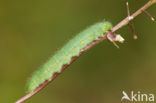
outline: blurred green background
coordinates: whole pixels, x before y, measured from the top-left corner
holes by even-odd
[[[113,25],[117,24],[121,20],[126,17],[126,8],[125,6],[126,0],[1,0],[0,3],[0,72],[0,103],[12,103],[21,97],[25,95],[25,85],[27,80],[36,69],[65,44],[68,40],[88,26],[104,19],[111,21]],[[25,103],[121,103],[122,91],[124,90],[129,93],[132,90],[136,92],[139,91],[142,93],[152,93],[156,94],[156,28],[156,23],[152,22],[148,17],[142,14],[132,21],[138,36],[138,40],[133,40],[130,29],[126,26],[116,32],[121,34],[126,40],[124,44],[120,45],[120,49],[118,49],[111,43],[106,40],[90,49],[88,52],[83,55],[58,77],[43,90],[41,92],[34,96]],[[128,0],[130,5],[131,12],[134,12],[149,0]],[[156,18],[156,7],[155,5],[147,10]]]

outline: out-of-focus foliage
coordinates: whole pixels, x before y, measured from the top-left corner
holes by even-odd
[[[125,0],[43,0],[1,0],[0,3],[0,72],[0,90],[1,94],[0,99],[0,103],[11,103],[25,95],[24,90],[26,82],[33,72],[60,48],[71,38],[89,25],[104,19],[111,21],[115,25],[125,17],[126,17]],[[141,14],[132,23],[135,27],[138,36],[138,40],[132,40],[131,32],[127,26],[116,32],[125,36],[126,42],[122,45],[120,45],[121,49],[116,49],[111,43],[106,40],[93,48],[83,55],[66,70],[55,80],[42,91],[25,103],[120,103],[123,90],[130,92],[131,90],[144,92],[145,93],[155,93],[156,83],[156,43],[156,23],[152,22],[145,15]],[[133,12],[139,8],[149,0],[129,0],[131,12]],[[156,12],[155,14],[156,5],[147,10],[156,18]]]

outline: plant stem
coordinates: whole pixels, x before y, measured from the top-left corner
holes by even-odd
[[[114,32],[124,26],[128,24],[130,20],[131,21],[132,20],[137,16],[142,13],[142,10],[145,10],[153,4],[156,3],[156,0],[151,0],[147,2],[144,6],[139,9],[129,17],[127,17],[119,23],[114,27],[113,26],[112,32]]]
[[[152,4],[156,3],[156,0],[149,0],[144,6],[139,9],[134,13],[130,16],[125,18],[126,19],[124,19],[119,23],[115,26],[113,27],[111,31],[114,32],[122,27],[126,25],[137,16],[142,13],[142,10],[144,10],[151,6]],[[60,73],[55,73],[57,74],[53,75],[50,81],[46,81],[37,88],[31,93],[26,94],[26,95],[14,103],[22,103],[26,100],[33,96],[33,95],[37,93],[42,89],[51,81],[55,79]],[[71,64],[81,55],[86,52],[86,51],[92,47],[105,39],[106,39],[106,35],[105,35],[101,38],[100,38],[97,40],[91,43],[80,52],[79,56],[75,57],[73,57],[69,65],[65,65],[62,67],[62,71],[65,69]]]

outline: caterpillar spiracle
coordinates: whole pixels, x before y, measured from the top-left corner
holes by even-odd
[[[26,88],[26,92],[29,93],[33,92],[33,91],[46,81],[50,81],[52,77],[53,76],[57,73],[59,73],[61,72],[61,68],[65,65],[71,64],[70,63],[72,58],[78,56],[81,51],[88,45],[94,41],[98,40],[99,38],[104,36],[108,32],[112,29],[112,24],[110,22],[106,21],[101,21],[103,22],[99,22],[89,27],[83,31],[81,32],[72,39],[61,49],[44,64],[35,72],[34,72],[32,76],[28,81]]]

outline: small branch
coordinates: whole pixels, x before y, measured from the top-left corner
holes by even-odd
[[[127,13],[128,17],[130,17],[130,13],[128,1],[126,4]]]
[[[114,32],[124,26],[128,24],[129,22],[130,21],[143,12],[141,11],[144,10],[145,10],[153,4],[156,3],[156,0],[149,0],[144,6],[139,9],[133,14],[129,17],[128,17],[123,20],[112,29],[112,32]]]
[[[133,38],[136,39],[137,39],[137,36],[133,27],[129,21],[128,25],[130,28],[132,32]],[[130,16],[130,12],[128,2],[126,3],[127,13],[128,17],[131,18]]]
[[[156,3],[156,0],[149,0],[147,3],[133,14],[132,15],[127,17],[119,23],[114,27],[112,28],[111,32],[114,32],[124,26],[128,24],[129,22],[130,21],[140,14],[141,12],[142,14],[142,10],[144,10],[151,6],[152,4]],[[33,96],[33,95],[37,93],[42,89],[51,81],[55,79],[60,73],[57,73],[53,75],[50,81],[46,81],[31,93],[28,94],[17,101],[14,103],[22,103],[26,100]],[[72,63],[80,56],[84,53],[89,49],[100,42],[107,38],[105,34],[104,36],[95,41],[91,43],[80,52],[79,56],[75,57],[73,57],[69,65],[65,65],[62,67],[62,71],[65,69]]]
[[[150,13],[149,14],[146,10],[142,10],[143,13],[146,14],[153,22],[155,20]]]
[[[130,28],[132,32],[132,35],[134,39],[137,39],[137,36],[133,27],[132,24],[128,23],[128,25]]]

